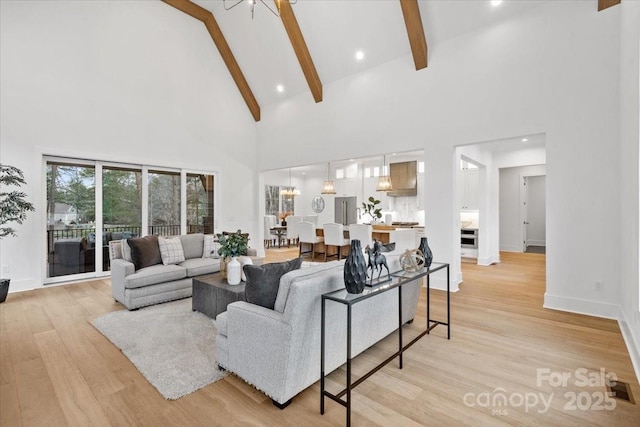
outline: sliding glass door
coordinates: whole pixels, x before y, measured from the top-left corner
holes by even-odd
[[[186,178],[186,201],[187,205],[186,207],[187,233],[202,233],[209,234],[213,233],[214,215],[214,175],[187,173]]]
[[[47,277],[54,277],[95,272],[95,252],[91,243],[91,235],[95,236],[95,167],[92,165],[57,162],[47,162],[46,170],[47,192]]]
[[[161,170],[144,166],[121,165],[96,161],[49,158],[45,161],[47,197],[47,226],[46,235],[47,259],[46,284],[64,280],[102,276],[110,271],[109,241],[154,234],[163,236],[202,232],[209,234],[214,232],[214,175],[177,170]]]

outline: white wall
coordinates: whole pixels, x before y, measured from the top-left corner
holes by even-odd
[[[4,238],[0,244],[0,264],[9,268],[12,291],[41,287],[44,276],[46,212],[42,160],[44,154],[192,169],[217,173],[217,230],[241,228],[256,236],[259,193],[256,184],[255,124],[202,23],[161,2],[138,1],[44,2],[1,2],[0,7],[0,161],[23,169],[28,184],[24,189],[37,209],[19,229],[19,238]]]
[[[640,352],[639,261],[638,243],[640,214],[639,207],[639,153],[640,137],[639,122],[640,110],[639,106],[640,98],[639,76],[640,72],[640,2],[624,0],[621,5],[621,18],[620,22],[621,34],[620,52],[621,56],[620,79],[620,110],[621,147],[620,154],[620,184],[619,188],[620,198],[620,237],[620,259],[621,278],[619,292],[621,311],[620,325],[633,361],[637,376],[640,378]]]
[[[500,226],[499,231],[500,250],[515,252],[521,252],[523,251],[521,203],[521,190],[522,177],[527,176],[534,176],[545,175],[546,169],[544,165],[532,166],[501,168],[499,174],[499,222]]]
[[[620,7],[598,13],[593,2],[557,1],[540,5],[524,15],[496,26],[438,44],[430,50],[430,66],[416,73],[409,56],[324,86],[324,102],[317,104],[308,101],[308,93],[265,109],[258,133],[259,167],[263,169],[308,163],[331,154],[339,158],[356,157],[367,150],[380,151],[391,144],[399,150],[425,149],[426,166],[425,210],[426,232],[437,259],[451,263],[454,274],[460,273],[454,193],[454,146],[479,141],[489,141],[516,135],[546,133],[547,155],[548,204],[552,212],[548,217],[547,306],[572,309],[605,316],[617,315],[619,269],[609,267],[619,263],[619,160],[619,65]],[[600,248],[601,260],[590,269],[583,269],[584,260],[591,258],[593,246]],[[594,279],[609,283],[603,293],[596,293],[593,286]],[[587,236],[580,230],[597,223],[599,227]],[[301,140],[306,141],[304,150],[295,150]]]

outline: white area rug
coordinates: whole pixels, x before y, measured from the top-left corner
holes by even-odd
[[[227,374],[219,370],[215,358],[215,344],[216,332],[215,321],[201,313],[192,311],[192,298],[181,300],[153,306],[133,311],[124,310],[110,313],[95,319],[90,323],[124,353],[145,377],[158,391],[166,399],[174,400],[191,393],[216,381]]]

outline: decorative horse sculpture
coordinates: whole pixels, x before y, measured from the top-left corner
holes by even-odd
[[[387,271],[388,278],[390,278],[390,274],[388,266],[386,261],[386,257],[381,254],[381,245],[379,241],[374,239],[373,249],[368,246],[365,249],[368,255],[368,260],[367,271],[371,268],[371,278],[370,283],[372,284],[375,271],[379,270],[378,275],[378,280],[382,272],[383,265]]]

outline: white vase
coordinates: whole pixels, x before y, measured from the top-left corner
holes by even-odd
[[[229,285],[236,285],[240,284],[241,280],[241,265],[237,258],[238,257],[232,257],[231,261],[227,265],[227,280]]]
[[[244,266],[247,265],[253,265],[252,259],[250,257],[246,256],[242,256],[237,260],[240,262],[241,266],[241,281],[246,282],[246,276],[244,272]]]

